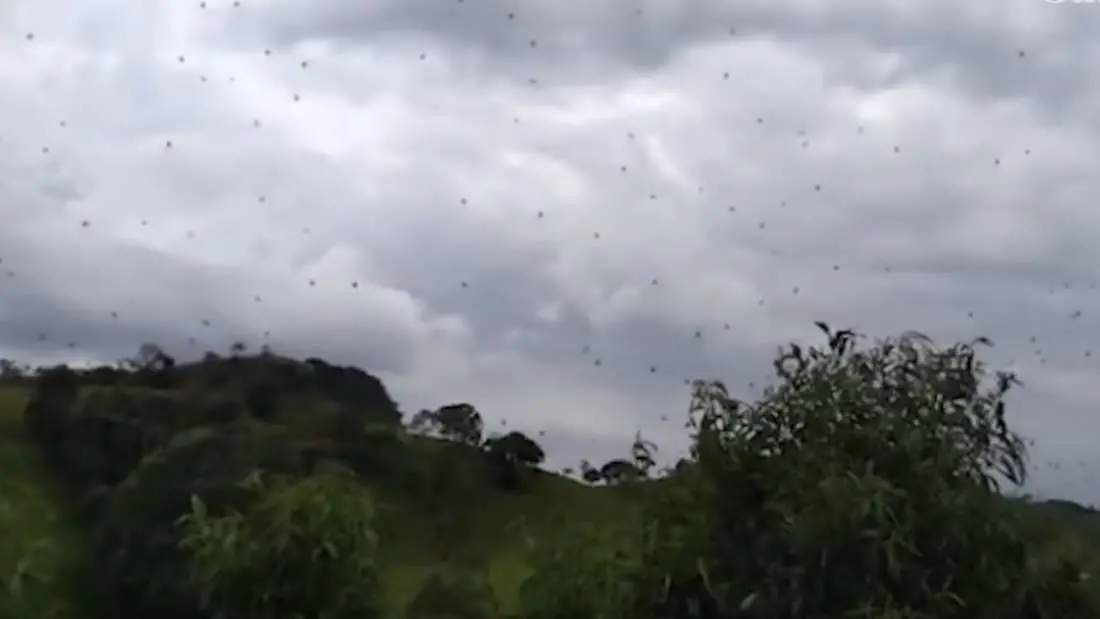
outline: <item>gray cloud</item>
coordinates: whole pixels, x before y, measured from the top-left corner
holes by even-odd
[[[326,38],[345,46],[369,45],[371,41],[404,39],[425,49],[447,44],[484,62],[517,70],[534,67],[557,74],[550,64],[564,71],[563,78],[604,79],[608,71],[619,73],[659,69],[690,48],[720,45],[742,40],[778,41],[803,48],[826,48],[831,55],[821,63],[846,75],[830,75],[837,83],[871,88],[896,85],[932,77],[946,78],[970,95],[992,98],[1034,97],[1037,88],[1048,104],[1061,108],[1088,86],[1086,58],[1095,58],[1098,49],[1089,40],[1090,18],[1042,2],[990,3],[923,2],[919,6],[895,2],[858,2],[834,5],[805,1],[716,3],[696,0],[683,2],[605,2],[596,6],[496,1],[320,2],[300,1],[263,6],[251,37],[285,47]],[[1069,53],[1048,44],[1066,38],[1081,42]],[[1026,65],[1015,61],[1021,50],[1033,60]],[[883,54],[895,56],[883,64]]]
[[[544,434],[555,467],[622,455],[637,429],[660,442],[670,458],[685,447],[686,378],[717,377],[748,397],[767,382],[776,345],[813,339],[817,319],[882,336],[916,328],[943,342],[989,335],[991,364],[1018,369],[1027,385],[1013,401],[1017,425],[1036,440],[1037,475],[1030,490],[1097,502],[1095,438],[1100,436],[1092,378],[1100,359],[1096,187],[1098,145],[1095,7],[1030,1],[953,3],[667,2],[391,2],[211,0],[126,10],[113,1],[17,1],[0,12],[0,353],[33,361],[115,359],[153,340],[185,356],[239,341],[361,366],[381,376],[406,411],[470,400],[491,420]]]

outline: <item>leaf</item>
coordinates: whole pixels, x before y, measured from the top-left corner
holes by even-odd
[[[758,592],[753,592],[744,598],[739,605],[739,610],[743,612],[749,610],[755,603],[758,598]]]
[[[205,520],[207,513],[207,509],[205,504],[198,495],[192,494],[190,500],[191,510],[197,520]]]
[[[7,587],[8,591],[13,599],[21,599],[23,592],[23,576],[20,572],[16,572],[9,580]]]
[[[705,589],[712,599],[717,599],[717,597],[712,586],[708,571],[701,557],[696,559],[696,566],[698,574],[702,577],[703,583]]]

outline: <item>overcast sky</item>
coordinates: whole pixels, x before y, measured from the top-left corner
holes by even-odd
[[[638,429],[674,454],[685,446],[686,378],[721,378],[747,398],[767,380],[776,346],[791,340],[817,341],[814,319],[884,337],[915,328],[944,343],[985,334],[997,345],[986,357],[995,366],[1017,368],[1026,384],[1010,407],[1018,429],[1036,439],[1034,492],[1100,502],[1100,290],[1100,69],[1100,4],[1022,0],[941,1],[659,0],[221,0],[135,3],[118,0],[8,0],[0,12],[0,355],[32,361],[118,359],[150,340],[183,358],[238,341],[357,365],[382,377],[405,412],[468,400],[489,422],[539,432],[555,467],[622,455]]]

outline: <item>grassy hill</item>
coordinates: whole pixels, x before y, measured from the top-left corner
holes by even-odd
[[[521,490],[504,490],[497,485],[481,451],[471,446],[407,432],[399,426],[382,424],[384,434],[395,436],[401,447],[394,452],[404,468],[417,471],[420,482],[404,485],[402,477],[387,478],[387,472],[363,474],[364,483],[374,488],[381,499],[380,536],[387,605],[396,616],[414,596],[428,575],[450,565],[484,572],[504,612],[513,610],[520,584],[527,575],[523,554],[524,532],[551,539],[563,524],[599,523],[615,517],[630,505],[618,488],[588,486],[568,478],[537,469],[529,469]],[[60,566],[75,534],[66,518],[78,501],[54,489],[58,484],[23,429],[23,415],[35,384],[31,381],[0,387],[0,530],[21,532],[0,541],[0,577],[10,579],[30,556],[47,581],[56,572],[54,587],[28,593],[38,598],[24,616],[46,616],[39,610],[52,600],[64,600],[67,588]],[[189,424],[173,420],[175,400],[184,409],[203,401],[244,398],[263,370],[283,373],[290,364],[284,358],[264,361],[252,359],[180,366],[167,390],[125,383],[80,385],[73,418],[105,420],[111,423],[132,423],[134,417],[153,418],[183,431]],[[356,450],[372,450],[371,446],[339,443],[330,423],[339,427],[339,405],[355,402],[345,391],[338,401],[316,385],[300,386],[295,393],[280,394],[269,420],[249,420],[250,427],[272,429],[288,436],[295,449],[319,451],[322,459],[337,460],[356,468]],[[376,409],[363,417],[374,421],[392,419],[395,411],[377,410],[378,402],[392,404],[378,382],[379,392],[367,394]],[[95,485],[103,480],[79,480],[77,484]],[[52,543],[50,551],[39,548],[42,543]],[[281,377],[292,383],[293,375]],[[361,382],[373,389],[371,380]]]
[[[449,559],[485,571],[503,610],[510,612],[514,607],[520,584],[528,575],[523,556],[523,523],[528,533],[542,540],[552,539],[564,524],[599,524],[620,515],[629,504],[623,493],[612,487],[590,487],[551,472],[533,471],[522,492],[504,491],[494,486],[490,472],[483,470],[482,463],[472,449],[425,437],[409,436],[407,440],[413,453],[469,480],[459,492],[436,498],[389,492],[384,494],[391,509],[384,512],[380,528],[391,608],[402,609],[419,589],[425,577]],[[432,514],[450,513],[454,522],[441,521]]]
[[[250,357],[208,357],[200,363],[177,365],[151,352],[132,368],[52,371],[30,376],[4,378],[0,386],[0,532],[0,618],[122,616],[87,598],[93,576],[125,568],[142,578],[154,578],[158,566],[139,557],[162,557],[165,540],[194,492],[232,506],[231,485],[254,466],[304,475],[333,464],[352,470],[381,503],[378,529],[384,604],[389,616],[400,617],[431,574],[450,570],[484,574],[503,616],[516,611],[520,586],[530,573],[525,550],[529,538],[552,544],[576,524],[602,528],[630,515],[637,504],[631,494],[637,486],[589,485],[533,467],[522,466],[518,485],[502,483],[498,462],[489,457],[481,440],[466,440],[468,427],[458,424],[443,439],[401,425],[401,416],[379,380],[358,369],[332,366],[316,358],[303,362],[265,355]],[[1031,502],[1013,499],[1008,503],[1024,513],[1030,539],[1041,540],[1053,562],[1065,548],[1100,548],[1100,512],[1066,501]],[[119,569],[106,560],[114,545],[132,544],[135,530],[157,542],[148,547],[135,546],[138,559]]]

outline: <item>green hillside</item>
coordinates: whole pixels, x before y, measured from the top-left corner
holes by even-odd
[[[669,472],[654,471],[651,446],[639,437],[632,454],[583,471],[584,483],[540,469],[542,446],[520,433],[486,437],[477,408],[462,402],[403,416],[378,379],[360,369],[273,356],[209,355],[198,363],[180,364],[156,347],[145,347],[125,368],[46,368],[0,376],[0,617],[209,619],[223,612],[249,619],[325,616],[317,608],[343,607],[334,617],[585,619],[700,617],[848,616],[856,608],[876,608],[874,617],[959,616],[988,617],[1100,617],[1100,589],[1089,580],[1099,567],[1100,513],[1071,502],[1006,499],[992,483],[993,475],[1019,476],[1027,463],[1020,439],[1003,424],[1005,380],[986,393],[970,347],[918,348],[903,339],[854,353],[841,334],[829,334],[830,345],[809,356],[792,347],[796,372],[777,364],[781,385],[753,403],[738,402],[717,382],[697,382],[693,388],[694,455]]]
[[[115,442],[100,444],[103,454],[89,454],[83,441],[72,439],[71,452],[84,454],[49,465],[24,432],[23,416],[36,382],[24,379],[0,388],[0,480],[3,529],[26,533],[7,539],[0,549],[0,574],[14,574],[24,556],[40,556],[47,573],[58,560],[38,549],[40,539],[65,548],[64,535],[73,535],[64,515],[85,505],[84,495],[122,482],[135,467],[174,435],[215,420],[239,433],[267,436],[305,459],[337,461],[359,471],[365,484],[374,489],[383,503],[379,527],[387,606],[398,615],[430,574],[452,565],[485,572],[504,613],[513,611],[520,583],[528,575],[523,557],[524,534],[550,539],[563,522],[580,524],[613,518],[628,504],[615,488],[593,487],[535,468],[525,470],[522,488],[508,491],[495,482],[493,470],[477,447],[408,432],[395,421],[400,417],[380,381],[357,370],[336,368],[328,375],[312,380],[315,367],[332,368],[317,359],[301,363],[278,357],[248,358],[208,358],[205,362],[171,367],[171,376],[159,371],[121,373],[104,367],[82,375],[68,422],[86,436],[99,433]],[[142,447],[110,428],[139,427],[138,434],[163,436]],[[63,599],[44,588],[42,599]],[[352,440],[357,428],[371,428]],[[108,452],[120,463],[105,461]],[[63,486],[69,490],[51,491],[51,486]]]

